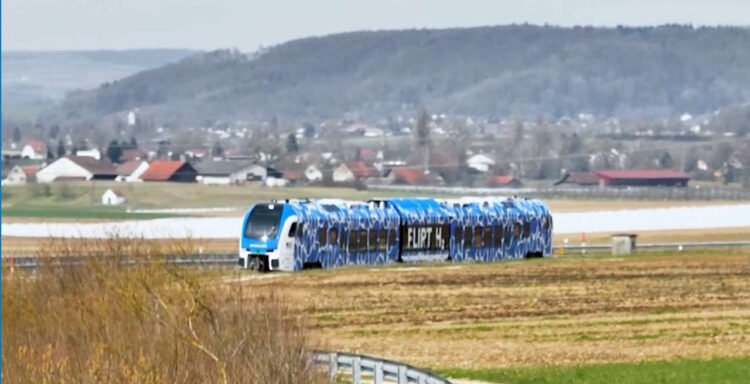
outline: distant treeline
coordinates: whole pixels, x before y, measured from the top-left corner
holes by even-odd
[[[556,117],[584,112],[604,116],[663,116],[685,113],[700,113],[750,101],[750,29],[737,27],[696,28],[676,25],[635,28],[552,27],[548,26],[513,25],[458,29],[357,32],[296,40],[273,47],[255,58],[229,50],[198,55],[91,90],[70,94],[63,106],[47,116],[59,119],[97,118],[137,107],[150,112],[160,121],[203,121],[207,119],[269,119],[274,116],[296,119],[318,119],[348,115],[364,119],[404,114],[411,115],[424,106],[431,111],[493,117]]]

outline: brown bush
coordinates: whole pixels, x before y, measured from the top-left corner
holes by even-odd
[[[165,245],[113,238],[99,241],[52,240],[46,247],[49,262],[33,271],[2,273],[2,381],[35,383],[54,382],[94,383],[99,382],[178,383],[184,382],[251,383],[310,383],[319,381],[306,352],[310,342],[302,322],[290,313],[287,300],[269,291],[242,291],[243,284],[217,284],[223,272],[179,267],[159,262],[164,256],[192,252],[190,243],[182,242]],[[53,265],[54,256],[79,255],[85,260],[79,265],[62,267]]]

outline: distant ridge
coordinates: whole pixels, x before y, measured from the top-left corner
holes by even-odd
[[[584,112],[604,116],[656,116],[707,112],[721,107],[750,101],[750,29],[737,27],[697,28],[676,25],[632,28],[557,27],[524,25],[451,29],[356,32],[301,39],[275,46],[253,59],[232,50],[218,51],[194,56],[90,90],[69,95],[63,106],[47,116],[59,119],[95,119],[137,107],[150,112],[159,121],[192,122],[210,119],[267,119],[272,115],[295,119],[338,117],[347,114],[364,118],[377,118],[399,114],[410,114],[425,106],[431,111],[483,116],[556,117]]]

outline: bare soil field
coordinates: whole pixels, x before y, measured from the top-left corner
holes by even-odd
[[[682,253],[656,253],[625,258],[597,257],[565,257],[543,260],[495,263],[491,264],[346,268],[338,270],[259,276],[233,270],[230,284],[243,284],[248,291],[271,290],[288,296],[294,304],[294,309],[328,348],[383,356],[427,367],[488,368],[551,365],[565,365],[687,358],[702,359],[750,355],[750,249],[738,250]]]

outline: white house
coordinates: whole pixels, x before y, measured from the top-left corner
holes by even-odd
[[[118,175],[115,180],[119,182],[141,182],[140,176],[149,168],[148,162],[144,160],[132,160],[119,165],[116,169]]]
[[[33,159],[38,160],[42,160],[47,158],[48,148],[45,142],[38,140],[32,140],[25,144],[21,151],[21,158]]]
[[[319,182],[323,180],[323,173],[316,165],[312,164],[305,169],[304,173],[305,177],[308,181],[309,182]]]
[[[119,192],[111,189],[107,189],[102,196],[102,205],[119,205],[125,202],[125,197]]]
[[[265,179],[265,185],[268,187],[286,187],[289,183],[289,181],[283,178],[273,177],[269,177]]]
[[[101,160],[102,155],[100,151],[98,149],[94,148],[95,149],[80,150],[76,151],[76,156],[83,157],[88,157],[93,158],[97,160]]]
[[[347,182],[352,182],[355,180],[355,176],[346,164],[342,164],[334,169],[332,177],[334,182],[342,183]]]
[[[22,167],[18,165],[14,165],[2,181],[2,185],[13,185],[24,184],[31,181],[35,178],[35,175],[39,168],[38,166],[30,166]]]
[[[468,158],[466,162],[467,166],[470,168],[480,172],[487,172],[495,165],[495,161],[487,155],[481,154],[477,154]]]
[[[48,183],[60,179],[66,179],[89,180],[93,179],[114,180],[117,176],[117,172],[114,166],[110,162],[101,161],[86,157],[69,156],[60,158],[37,172],[36,177],[38,183]]]

